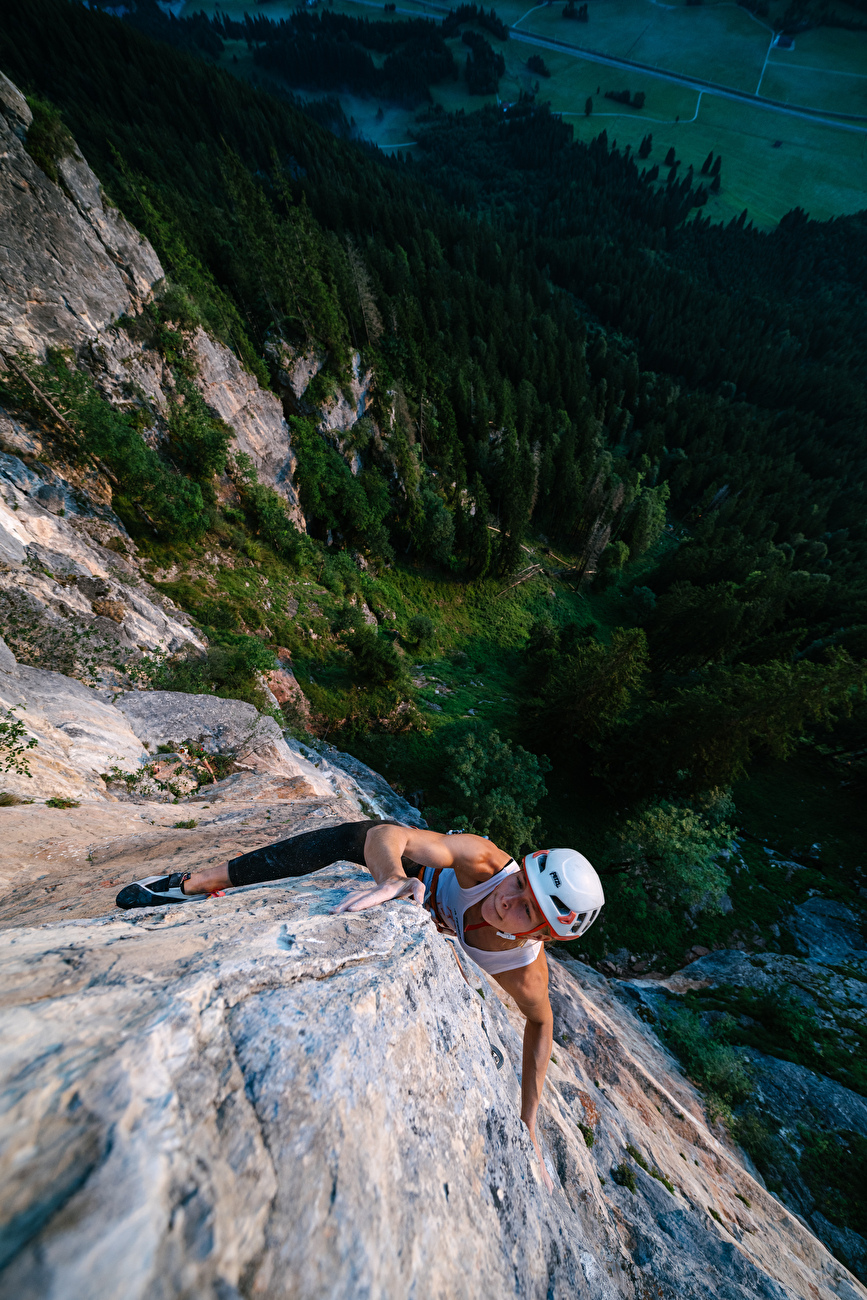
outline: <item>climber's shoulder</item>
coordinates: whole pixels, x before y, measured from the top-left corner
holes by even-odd
[[[544,946],[543,946],[532,963],[517,969],[505,971],[493,976],[503,989],[513,998],[521,1012],[529,1020],[539,1022],[548,1021],[552,1015],[549,998],[548,966]]]
[[[482,883],[498,873],[511,860],[510,855],[482,836],[469,833],[443,834],[433,831],[410,828],[407,832],[405,855],[412,860],[425,866],[449,868],[454,870],[462,887],[466,888]]]

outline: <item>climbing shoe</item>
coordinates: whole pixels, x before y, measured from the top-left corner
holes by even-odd
[[[188,895],[183,892],[182,885],[183,881],[189,878],[189,873],[174,873],[170,875],[149,877],[131,884],[123,888],[116,897],[116,906],[125,910],[203,901],[209,896],[204,893]]]

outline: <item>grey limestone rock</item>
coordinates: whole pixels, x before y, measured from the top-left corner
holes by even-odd
[[[334,902],[365,878],[358,869],[339,864],[302,880],[252,888],[188,907],[5,929],[0,944],[0,975],[8,1008],[2,1067],[3,1216],[8,1224],[1,1287],[21,1300],[142,1300],[153,1295],[311,1300],[364,1296],[385,1300],[473,1300],[480,1294],[543,1300],[635,1300],[647,1294],[706,1300],[862,1300],[865,1293],[804,1226],[768,1195],[706,1127],[695,1095],[642,1025],[607,994],[605,980],[577,963],[550,963],[558,1041],[540,1116],[541,1137],[555,1192],[547,1194],[518,1112],[521,1019],[467,960],[468,984],[426,913],[399,901],[360,915],[330,916]],[[676,1186],[673,1193],[636,1166],[636,1193],[612,1183],[608,1173],[630,1141]],[[579,1120],[597,1133],[590,1149],[578,1129]]]
[[[838,1083],[796,1063],[767,1055],[751,1049],[746,1049],[754,1073],[757,1103],[767,1112],[783,1123],[791,1131],[796,1131],[799,1124],[814,1128],[854,1131],[867,1138],[867,1099]]]
[[[345,388],[334,393],[330,400],[326,401],[321,409],[319,427],[325,435],[347,433],[365,414],[369,395],[373,382],[373,372],[369,370],[362,372],[360,354],[356,352],[352,355],[350,379]]]
[[[24,96],[5,74],[0,71],[0,111],[6,118],[8,123],[19,137],[23,138],[32,122],[32,112]]]
[[[284,390],[288,389],[296,401],[302,399],[313,378],[319,373],[327,359],[327,353],[312,346],[304,350],[294,348],[283,340],[271,340],[266,347],[267,354],[275,364],[279,383]]]
[[[50,346],[77,348],[118,316],[138,308],[164,273],[153,249],[116,210],[106,205],[95,177],[78,153],[59,161],[59,171],[64,187],[51,181],[28,155],[20,138],[27,119],[17,89],[4,78],[0,107],[0,347],[14,353],[24,350],[42,357]]]
[[[397,820],[409,825],[425,825],[416,810],[393,791],[382,778],[354,757],[329,748],[324,755],[290,737],[285,737],[272,716],[258,714],[254,706],[238,700],[225,700],[213,696],[154,691],[131,691],[117,697],[116,704],[140,740],[155,752],[157,745],[173,745],[189,739],[199,742],[210,752],[231,756],[237,771],[288,778],[302,778],[318,796],[344,799],[350,821],[371,815]]]
[[[0,619],[15,618],[30,625],[32,641],[53,664],[60,658],[72,666],[77,648],[84,648],[89,658],[110,665],[119,652],[123,660],[139,658],[142,651],[175,653],[188,645],[203,648],[203,643],[187,624],[186,617],[167,605],[117,554],[98,545],[87,531],[89,517],[72,513],[78,508],[76,493],[57,475],[38,464],[34,468],[12,455],[0,452]],[[101,616],[102,601],[123,612],[120,619]]]
[[[395,820],[407,825],[426,827],[427,823],[418,810],[397,794],[381,775],[350,754],[328,747],[324,750],[324,757],[330,765],[347,774],[356,784],[366,800],[376,807],[376,815]]]
[[[16,668],[16,661],[14,656],[4,641],[0,638],[0,672],[7,673],[14,672]]]
[[[206,402],[234,431],[237,449],[250,457],[262,481],[272,485],[288,502],[290,516],[302,531],[305,526],[294,481],[296,458],[290,443],[289,429],[279,399],[272,393],[261,388],[255,378],[244,370],[232,352],[199,328],[190,340],[198,365],[198,384]]]
[[[25,754],[30,775],[13,772],[4,772],[0,780],[3,789],[19,797],[41,801],[56,796],[78,800],[105,802],[111,799],[99,774],[114,765],[132,771],[143,757],[142,746],[124,718],[100,693],[69,677],[52,671],[17,664],[5,643],[0,640],[0,710],[12,710],[24,725],[27,738],[37,740],[37,746]]]

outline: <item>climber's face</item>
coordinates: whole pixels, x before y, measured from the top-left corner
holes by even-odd
[[[483,901],[481,907],[482,918],[497,929],[506,933],[521,934],[531,931],[545,922],[545,918],[537,906],[528,887],[525,873],[521,872],[506,877]],[[538,939],[545,937],[546,931],[540,929],[533,937]]]

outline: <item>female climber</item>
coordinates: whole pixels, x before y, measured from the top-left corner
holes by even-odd
[[[455,937],[465,952],[513,998],[526,1020],[523,1043],[521,1116],[538,1155],[543,1183],[550,1192],[552,1183],[541,1157],[536,1134],[536,1118],[553,1041],[553,1019],[548,993],[548,969],[543,948],[545,941],[578,939],[593,924],[605,902],[601,882],[592,865],[579,853],[570,849],[538,850],[525,856],[521,865],[486,838],[469,833],[442,834],[389,822],[368,820],[321,828],[260,848],[212,869],[147,878],[123,888],[116,898],[121,909],[178,904],[205,899],[221,890],[305,875],[342,860],[366,865],[375,884],[346,896],[333,912],[359,911],[401,897],[426,907],[440,931]]]

